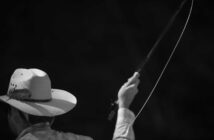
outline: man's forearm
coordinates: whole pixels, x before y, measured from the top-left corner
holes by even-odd
[[[118,111],[117,119],[114,133],[113,138],[113,140],[135,140],[135,137],[132,125],[132,123],[135,118],[135,116],[133,112],[126,108],[119,108]]]

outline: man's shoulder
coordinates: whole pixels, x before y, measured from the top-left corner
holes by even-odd
[[[70,138],[74,138],[72,139],[71,140],[72,140],[75,139],[73,140],[92,140],[94,139],[88,136],[82,135],[81,135],[69,132],[61,132],[61,134],[68,138]],[[70,139],[67,139],[69,140]]]
[[[75,134],[71,132],[62,132],[54,130],[50,130],[48,131],[39,131],[32,133],[28,133],[24,135],[24,136],[19,139],[20,140],[94,140],[91,137],[82,135]]]

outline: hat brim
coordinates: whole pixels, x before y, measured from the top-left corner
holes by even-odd
[[[75,96],[68,92],[63,90],[57,89],[52,89],[51,93],[52,95],[52,100],[51,100],[47,102],[38,102],[22,101],[14,99],[10,99],[7,95],[0,96],[0,100],[1,100],[10,105],[20,110],[21,111],[31,115],[40,116],[55,116],[60,115],[66,113],[75,107],[77,100]]]

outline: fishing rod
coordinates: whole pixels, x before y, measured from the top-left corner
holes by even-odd
[[[173,24],[173,23],[175,20],[175,19],[181,10],[184,5],[188,0],[184,0],[180,5],[178,9],[176,11],[171,18],[168,23],[163,30],[154,44],[150,50],[146,57],[140,64],[136,70],[136,72],[139,72],[140,73],[144,68],[146,64],[147,64],[151,57],[154,53],[157,48],[159,43],[163,38],[165,35],[169,30]]]
[[[163,30],[154,44],[149,52],[145,58],[140,64],[137,68],[135,72],[141,73],[144,69],[145,65],[147,64],[151,57],[157,49],[159,43],[163,38],[165,35],[169,30],[175,20],[175,19],[180,12],[183,7],[188,0],[183,0],[179,7],[175,12],[164,29]],[[193,5],[194,0],[191,0],[191,5],[187,19],[180,35],[169,57],[156,82],[150,93],[140,110],[137,114],[134,121],[133,120],[133,123],[142,111],[153,93],[164,72],[174,53],[182,37],[187,25],[192,11]],[[108,117],[108,120],[112,120],[112,119],[116,113],[118,106],[117,107],[117,102],[115,102],[111,104],[114,109],[111,111]]]

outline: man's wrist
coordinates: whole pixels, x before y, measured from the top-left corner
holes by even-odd
[[[121,108],[125,108],[129,109],[129,105],[122,103],[118,103],[118,107]]]
[[[125,122],[128,123],[132,122],[134,120],[135,116],[133,112],[127,108],[118,108],[117,123]]]

